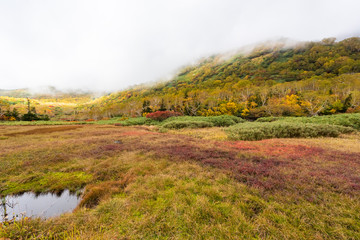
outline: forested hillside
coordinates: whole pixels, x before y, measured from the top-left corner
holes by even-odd
[[[41,120],[41,116],[46,116],[52,119],[68,119],[74,120],[77,107],[81,104],[84,104],[93,100],[93,93],[79,90],[77,91],[62,91],[53,87],[48,87],[37,92],[33,92],[29,89],[4,90],[0,89],[0,120],[17,120],[21,119],[21,115],[28,114],[39,115]]]
[[[270,46],[265,45],[259,46],[247,54],[236,54],[229,58],[228,55],[216,55],[204,59],[197,64],[183,68],[171,81],[156,84],[151,87],[145,86],[136,86],[123,91],[117,92],[92,100],[91,93],[83,92],[64,93],[54,88],[50,90],[50,94],[36,94],[30,96],[31,105],[37,113],[48,115],[52,119],[69,120],[96,119],[117,116],[144,116],[149,113],[159,110],[171,110],[192,116],[212,116],[228,114],[250,119],[269,116],[306,116],[323,115],[348,112],[360,112],[360,38],[354,37],[337,42],[332,38],[325,39],[320,42],[311,42],[301,43],[288,47],[281,43]],[[15,110],[23,114],[28,111],[27,98],[30,93],[25,89],[16,91],[0,91],[0,113],[5,114]]]
[[[200,115],[207,116],[229,114],[249,118],[255,118],[267,116],[308,116],[360,111],[360,38],[353,37],[337,42],[333,38],[325,39],[320,42],[314,42],[300,43],[290,48],[285,48],[280,44],[274,47],[262,46],[258,47],[249,54],[239,54],[227,59],[222,55],[216,55],[208,58],[196,65],[186,67],[169,82],[161,83],[149,88],[140,86],[106,96],[99,99],[78,109],[79,116],[95,118],[118,116],[140,116],[158,110],[172,110],[180,112],[186,115]]]

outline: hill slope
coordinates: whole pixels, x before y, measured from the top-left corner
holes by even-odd
[[[359,112],[360,98],[360,63],[360,38],[349,38],[339,42],[329,38],[319,42],[300,43],[292,48],[285,48],[281,45],[271,47],[265,46],[260,46],[247,55],[237,55],[225,60],[223,55],[217,55],[206,59],[196,65],[186,67],[170,81],[166,83],[161,83],[149,88],[141,86],[108,95],[82,107],[83,116],[90,116],[94,118],[117,115],[138,116],[161,109],[167,109],[181,112],[186,115],[211,115],[230,114],[250,118],[254,118],[273,115],[298,116],[329,114],[340,112]]]
[[[170,81],[149,87],[145,85],[114,93],[93,100],[91,93],[83,92],[62,92],[54,88],[49,88],[49,94],[32,94],[26,89],[12,91],[0,90],[0,113],[16,108],[20,113],[27,113],[27,101],[25,97],[32,97],[32,104],[40,114],[46,114],[55,119],[66,119],[70,120],[119,116],[143,116],[150,112],[161,110],[172,110],[180,112],[186,115],[196,115],[209,116],[227,114],[253,119],[268,116],[308,116],[330,114],[345,112],[360,112],[360,38],[353,37],[337,42],[331,38],[318,42],[300,43],[290,48],[280,43],[273,46],[262,45],[256,48],[249,54],[236,54],[230,58],[226,55],[216,55],[205,59],[195,65],[185,67]]]
[[[29,89],[20,89],[6,90],[0,89],[0,120],[4,119],[3,117],[6,113],[14,111],[14,108],[20,114],[24,114],[28,112],[28,100],[30,101],[30,105],[34,112],[35,113],[43,115],[47,115],[53,119],[69,119],[69,115],[73,121],[75,111],[80,104],[83,104],[93,100],[93,93],[80,90],[74,91],[62,91],[53,87],[48,87],[40,90],[38,92],[34,92]]]

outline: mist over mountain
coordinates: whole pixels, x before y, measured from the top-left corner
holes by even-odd
[[[307,0],[299,2],[279,0],[273,1],[258,0],[254,1],[216,0],[182,1],[146,0],[126,1],[111,1],[102,2],[93,0],[59,1],[21,1],[1,1],[0,6],[0,89],[37,88],[50,85],[62,90],[71,89],[80,89],[109,92],[124,89],[130,86],[154,81],[171,79],[180,68],[198,61],[203,57],[236,50],[242,47],[267,41],[287,38],[296,41],[318,41],[327,37],[336,37],[340,40],[352,36],[359,36],[360,18],[358,11],[360,5],[358,1],[344,0],[340,5],[338,1],[313,1]]]
[[[107,92],[96,92],[88,91],[81,89],[69,89],[65,90],[57,89],[56,87],[52,86],[48,86],[44,87],[34,88],[12,89],[0,89],[0,96],[4,96],[18,98],[34,98],[38,99],[55,98],[65,98],[89,96],[90,97],[97,97],[108,94]]]

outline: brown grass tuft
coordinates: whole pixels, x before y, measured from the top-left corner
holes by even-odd
[[[88,208],[92,208],[98,205],[101,201],[109,199],[112,195],[119,193],[121,193],[130,182],[132,182],[135,176],[134,176],[133,172],[127,172],[129,173],[125,174],[123,178],[117,181],[105,181],[98,184],[91,184],[87,186],[84,193],[81,201],[79,204],[78,208],[84,207]]]
[[[43,127],[21,132],[17,132],[13,133],[5,134],[5,136],[12,136],[25,135],[42,134],[46,134],[56,132],[60,132],[72,130],[79,128],[82,128],[82,126],[62,126],[60,127],[51,127],[45,128]]]

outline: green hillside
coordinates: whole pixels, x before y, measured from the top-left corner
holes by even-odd
[[[94,118],[117,116],[140,116],[156,110],[174,110],[187,115],[198,115],[207,116],[229,114],[249,118],[254,118],[270,116],[306,116],[330,114],[342,112],[360,112],[360,38],[353,37],[337,42],[333,38],[325,39],[320,42],[312,42],[300,43],[290,48],[285,48],[283,43],[270,47],[265,45],[257,47],[249,54],[239,54],[227,59],[224,55],[216,55],[205,59],[198,64],[184,68],[169,82],[157,84],[151,87],[138,86],[130,89],[105,96],[81,107],[82,116]]]

